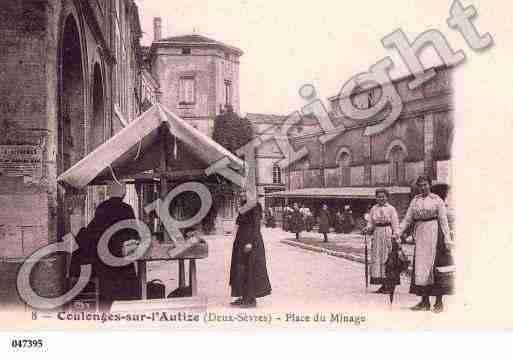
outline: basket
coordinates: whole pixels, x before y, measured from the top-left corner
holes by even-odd
[[[455,274],[455,265],[448,265],[446,266],[440,266],[435,268],[434,275],[435,282],[438,287],[442,289],[452,290],[454,288]]]

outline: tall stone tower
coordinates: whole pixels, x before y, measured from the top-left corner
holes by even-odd
[[[239,60],[243,52],[239,49],[196,33],[173,37],[161,38],[161,18],[154,18],[154,40],[150,48],[149,59],[152,74],[158,81],[160,85],[160,102],[201,131],[211,136],[213,131],[213,125],[215,116],[228,105],[232,105],[236,113],[240,113],[239,84]]]

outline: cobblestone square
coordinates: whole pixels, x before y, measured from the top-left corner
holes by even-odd
[[[323,309],[327,308],[345,310],[404,310],[417,303],[418,298],[408,293],[410,280],[403,278],[401,285],[396,288],[395,299],[392,308],[389,303],[388,295],[372,294],[378,286],[369,286],[366,290],[364,282],[364,267],[362,263],[290,246],[281,242],[281,240],[294,240],[294,234],[277,229],[263,228],[262,232],[266,248],[267,266],[273,290],[272,294],[259,300],[258,309],[282,311],[291,310]],[[213,235],[205,237],[209,245],[209,258],[197,261],[199,285],[199,294],[208,296],[208,310],[230,310],[229,274],[233,235]],[[178,264],[174,262],[155,262],[149,268],[149,280],[158,278],[164,281],[168,293],[178,286]],[[348,245],[363,246],[361,236],[353,234],[330,235],[330,240],[342,241]],[[321,239],[321,235],[313,232],[307,233],[303,232],[302,236]],[[450,296],[445,301],[450,306]]]

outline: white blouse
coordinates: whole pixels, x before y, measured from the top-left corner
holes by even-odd
[[[423,221],[431,219],[438,220],[439,225],[440,225],[446,242],[450,240],[450,233],[447,214],[447,209],[443,200],[438,195],[431,193],[425,197],[421,195],[416,195],[411,202],[405,217],[400,225],[399,236],[412,224],[417,221]]]
[[[373,231],[377,225],[390,224],[392,229],[392,233],[398,233],[399,228],[399,224],[398,217],[396,209],[392,206],[387,203],[381,207],[378,203],[372,207],[369,214],[368,228]]]

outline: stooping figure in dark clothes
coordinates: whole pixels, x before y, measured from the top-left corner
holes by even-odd
[[[271,294],[271,287],[267,271],[265,249],[260,228],[262,217],[262,206],[258,203],[254,207],[238,215],[236,222],[237,226],[235,240],[233,244],[230,273],[231,296],[238,298],[230,304],[248,309],[256,306],[256,299]],[[242,209],[246,202],[246,198],[242,200]]]
[[[74,254],[72,260],[71,275],[75,277],[80,271],[80,264],[92,264],[92,276],[98,278],[99,286],[99,301],[102,309],[108,310],[113,301],[138,299],[140,295],[138,287],[134,263],[123,266],[112,266],[105,263],[98,256],[98,245],[104,232],[115,224],[123,220],[136,218],[133,209],[130,205],[123,202],[126,191],[125,185],[113,184],[110,188],[110,198],[100,203],[96,209],[94,217],[86,228],[82,228],[77,236],[77,241],[80,248]],[[109,250],[112,255],[118,257],[123,257],[123,246],[126,241],[139,239],[136,229],[124,228],[113,234],[109,241]]]

